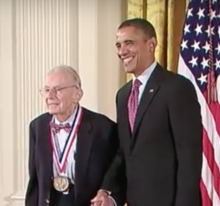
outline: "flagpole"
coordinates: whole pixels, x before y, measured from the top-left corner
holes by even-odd
[[[212,8],[212,0],[209,0],[208,4],[209,10],[209,47],[210,45],[209,54],[209,71],[207,81],[207,100],[208,104],[210,104],[217,101],[216,81],[214,72],[213,63],[214,65],[213,58],[213,50],[212,33],[212,20],[211,16]]]

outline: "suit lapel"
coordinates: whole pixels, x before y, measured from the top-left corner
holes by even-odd
[[[82,119],[77,135],[77,144],[75,162],[76,160],[75,167],[75,179],[76,195],[80,193],[78,192],[81,191],[81,187],[83,186],[83,180],[86,173],[86,171],[88,164],[91,150],[93,141],[94,135],[92,135],[92,125],[87,114],[85,109],[83,109],[83,115]]]
[[[139,126],[143,117],[143,116],[146,112],[149,106],[156,94],[159,88],[158,76],[160,70],[157,65],[156,67],[148,81],[143,92],[138,108],[136,116],[136,118],[133,132],[132,139],[136,139],[134,138],[137,132]]]
[[[117,110],[118,110],[117,114],[118,112],[118,119],[120,119],[120,123],[122,123],[123,121],[122,128],[128,128],[123,131],[127,133],[122,136],[126,137],[130,137],[129,138],[130,141],[131,133],[129,121],[128,112],[128,101],[130,93],[132,86],[132,81],[130,81],[126,86],[123,92],[123,95],[121,99],[124,100],[119,104]]]

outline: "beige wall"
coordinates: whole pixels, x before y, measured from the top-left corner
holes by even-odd
[[[32,118],[45,111],[41,97],[38,93],[38,89],[43,86],[44,77],[47,70],[54,66],[61,64],[67,64],[72,66],[78,70],[83,82],[84,96],[82,101],[82,105],[94,110],[104,113],[114,119],[115,117],[114,102],[115,94],[119,86],[125,79],[120,70],[120,66],[115,53],[114,43],[115,39],[115,31],[123,16],[122,12],[125,8],[124,0],[112,0],[110,1],[98,0],[8,0],[0,0],[0,114],[0,206],[12,205],[23,205],[23,196],[27,181],[28,176],[27,171],[28,147],[28,124]]]

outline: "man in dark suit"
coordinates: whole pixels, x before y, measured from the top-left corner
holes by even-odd
[[[201,206],[200,193],[200,180],[202,160],[202,125],[201,121],[200,108],[195,90],[190,81],[183,77],[168,71],[155,61],[155,50],[157,43],[155,30],[151,23],[143,19],[131,19],[123,22],[120,26],[117,33],[117,40],[116,44],[118,55],[122,62],[127,73],[132,73],[134,77],[118,91],[116,98],[118,132],[120,143],[120,149],[105,178],[102,188],[97,195],[92,201],[92,205],[97,205],[108,206],[113,205],[112,199],[108,198],[110,195],[115,199],[118,206],[123,205],[126,201],[129,206]]]
[[[89,206],[91,200],[96,194],[102,183],[105,174],[109,167],[118,148],[118,141],[116,129],[116,124],[105,116],[88,110],[80,106],[79,103],[83,93],[81,87],[81,83],[80,78],[75,70],[67,66],[60,66],[53,69],[48,73],[45,86],[41,91],[46,103],[49,112],[39,116],[30,123],[30,142],[29,165],[29,173],[30,177],[26,193],[25,206]]]

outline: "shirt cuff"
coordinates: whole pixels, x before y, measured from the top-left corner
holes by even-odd
[[[109,197],[112,201],[114,205],[115,206],[117,206],[117,204],[114,198],[111,196],[111,192],[110,191],[104,190],[108,195],[108,199]]]
[[[109,195],[108,198],[110,198],[113,202],[114,206],[117,206],[117,204],[113,197]]]

